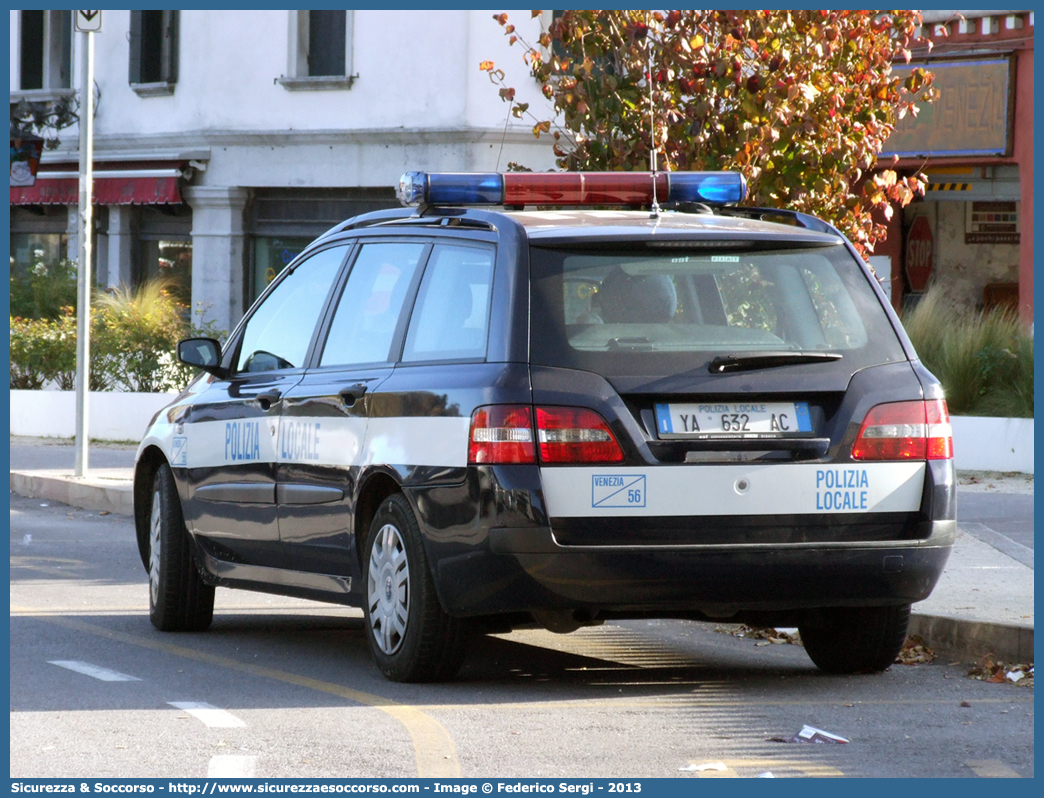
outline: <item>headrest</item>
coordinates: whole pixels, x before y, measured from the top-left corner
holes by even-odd
[[[677,309],[677,295],[673,282],[669,276],[660,274],[628,275],[618,267],[614,267],[603,280],[598,291],[598,296],[602,319],[607,323],[666,323],[672,319]]]

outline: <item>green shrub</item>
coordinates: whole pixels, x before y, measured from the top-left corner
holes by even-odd
[[[903,314],[903,323],[922,362],[943,384],[950,412],[957,415],[981,415],[1015,417],[1033,417],[1034,355],[1033,339],[1013,312],[1002,310],[960,312],[949,306],[938,291],[929,290],[912,310]]]
[[[149,392],[180,390],[191,377],[175,359],[174,353],[177,340],[188,335],[188,325],[180,314],[181,307],[170,297],[167,284],[162,281],[149,281],[135,291],[125,288],[118,289],[111,294],[99,293],[95,295],[92,331],[92,349],[97,351],[100,367],[109,385],[118,390]]]
[[[59,320],[13,318],[10,325],[10,380],[12,389],[38,389],[54,378],[62,389],[72,389],[66,378],[70,354],[72,361],[72,372],[75,373],[75,318],[71,326],[64,322],[67,317]],[[66,339],[70,334],[73,340],[71,345]]]
[[[181,390],[198,371],[177,361],[175,352],[177,340],[191,336],[224,337],[225,333],[208,324],[201,327],[190,325],[182,315],[184,309],[170,294],[166,281],[150,281],[135,291],[120,289],[110,294],[97,292],[92,302],[90,389],[153,392]],[[76,317],[69,311],[56,319],[11,319],[11,388],[39,389],[52,380],[60,390],[74,389],[76,358]]]
[[[10,277],[10,316],[26,319],[59,319],[65,314],[65,308],[75,307],[77,300],[77,262],[64,259],[50,265],[43,262],[43,250],[35,250],[36,261],[25,272],[17,272],[13,267]]]

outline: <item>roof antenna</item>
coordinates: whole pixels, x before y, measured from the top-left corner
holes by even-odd
[[[648,79],[650,103],[650,130],[651,152],[652,186],[652,202],[650,210],[650,218],[656,219],[660,217],[660,209],[657,196],[657,150],[655,134],[655,125],[653,89],[653,69],[652,46],[651,25],[647,25],[648,59]],[[647,15],[647,23],[651,21]]]

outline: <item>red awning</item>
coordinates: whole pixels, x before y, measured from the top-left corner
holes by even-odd
[[[183,203],[177,177],[104,177],[96,171],[94,182],[93,203],[97,205],[137,205],[178,204]],[[10,187],[10,205],[77,205],[79,201],[78,179],[72,178],[42,178],[38,175],[35,185],[28,187]]]

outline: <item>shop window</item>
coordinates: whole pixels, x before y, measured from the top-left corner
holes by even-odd
[[[57,265],[61,259],[77,259],[77,253],[68,251],[69,215],[66,206],[18,206],[11,209],[10,218],[10,274],[15,277],[26,274],[29,269],[42,261],[47,268]]]
[[[132,89],[141,96],[169,95],[173,93],[177,79],[178,57],[178,11],[131,11],[129,78]]]
[[[251,303],[260,296],[272,281],[312,242],[312,238],[289,237],[291,238],[259,237],[254,239],[254,261],[251,268],[250,285],[247,302]]]
[[[71,87],[72,16],[70,11],[25,10],[20,12],[19,55],[19,89],[26,90],[67,89]]]
[[[132,271],[132,281],[135,289],[150,280],[162,280],[169,293],[183,308],[183,315],[189,317],[191,311],[192,293],[192,244],[190,239],[163,239],[147,238],[139,242],[139,257]]]
[[[353,81],[352,62],[353,12],[342,10],[290,11],[290,33],[288,67],[289,74],[280,78],[279,82],[286,88],[292,90],[338,89],[350,87]]]
[[[28,271],[42,263],[44,268],[49,269],[68,257],[68,236],[64,233],[19,233],[12,231],[10,239],[11,259],[11,274],[16,277],[26,275]]]

